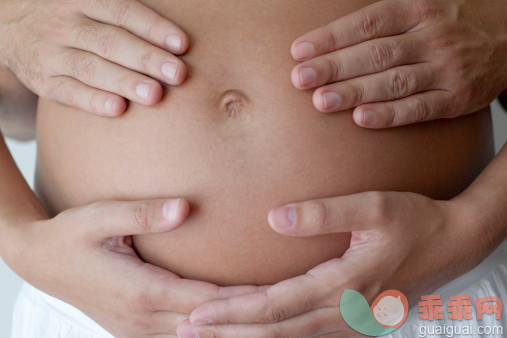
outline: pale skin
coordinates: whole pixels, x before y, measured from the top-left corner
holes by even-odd
[[[117,116],[126,111],[128,100],[149,106],[159,102],[162,96],[162,83],[168,85],[180,85],[186,77],[186,66],[177,56],[188,49],[188,38],[182,30],[139,2],[130,0],[98,1],[78,1],[72,0],[28,1],[1,1],[0,30],[0,64],[8,65],[24,85],[40,96],[102,116]]]
[[[459,223],[459,227],[466,227],[472,231],[478,231],[477,226],[478,222],[460,222],[461,209],[469,210],[469,205],[486,205],[480,210],[490,210],[491,214],[483,215],[479,212],[472,213],[481,219],[481,224],[491,229],[492,238],[486,240],[483,247],[467,246],[468,251],[455,256],[449,257],[455,250],[441,252],[458,268],[447,278],[451,279],[469,269],[495,247],[501,239],[505,238],[505,227],[501,228],[499,220],[507,218],[498,211],[503,209],[497,203],[505,198],[506,188],[496,183],[507,181],[505,174],[501,177],[505,154],[505,148],[495,162],[467,192],[457,199],[446,202],[429,200],[421,196],[415,195],[405,196],[393,193],[371,193],[308,203],[296,207],[296,224],[292,227],[282,229],[279,224],[280,219],[277,212],[271,212],[270,223],[276,231],[289,235],[309,235],[320,232],[357,231],[357,235],[378,233],[389,230],[389,240],[403,238],[407,245],[396,253],[389,251],[398,261],[407,256],[414,260],[419,259],[423,262],[427,252],[434,253],[434,248],[427,246],[421,247],[419,242],[406,240],[407,223],[412,227],[421,227],[420,236],[425,236],[429,240],[438,234],[438,238],[454,239],[458,232],[455,225]],[[206,304],[196,310],[190,318],[197,324],[198,316],[204,317],[206,309],[214,309],[216,317],[211,318],[213,323],[238,324],[240,325],[210,326],[195,329],[201,337],[213,333],[219,336],[237,336],[238,332],[247,332],[253,335],[276,334],[291,336],[295,329],[302,329],[305,334],[310,335],[339,328],[341,324],[336,322],[337,314],[332,304],[325,304],[332,307],[329,311],[314,310],[323,304],[316,300],[298,298],[300,288],[307,288],[309,283],[327,295],[339,293],[343,286],[364,290],[365,294],[369,295],[388,285],[397,285],[395,280],[379,280],[378,285],[369,289],[364,289],[364,283],[370,283],[372,279],[365,270],[357,271],[351,270],[351,276],[357,276],[349,280],[337,279],[334,274],[343,275],[339,272],[347,271],[346,257],[358,257],[366,262],[374,262],[382,248],[389,248],[389,243],[371,240],[371,243],[376,243],[377,250],[369,250],[366,246],[358,244],[352,247],[341,261],[331,261],[312,270],[316,278],[304,276],[278,284],[264,292],[246,297],[232,298],[231,302],[237,305],[234,317],[230,312],[220,312],[222,302]],[[83,291],[76,292],[79,281],[72,283],[72,279],[59,275],[65,286],[57,290],[51,289],[58,285],[52,277],[35,285],[48,292],[54,294],[79,307],[84,308],[89,315],[105,327],[118,335],[134,335],[158,332],[174,334],[177,323],[185,319],[192,309],[208,300],[224,296],[224,292],[211,284],[181,280],[168,272],[158,269],[154,278],[150,274],[153,267],[147,266],[146,279],[130,281],[132,284],[125,285],[122,276],[109,276],[117,281],[110,285],[120,285],[126,294],[134,295],[130,299],[144,299],[143,304],[158,304],[158,306],[145,306],[135,309],[131,304],[96,304],[89,298],[82,300]],[[76,242],[84,243],[82,246],[72,245],[74,260],[82,261],[88,269],[93,269],[89,283],[89,294],[98,294],[99,285],[103,283],[103,271],[112,271],[119,263],[127,275],[142,262],[131,255],[127,247],[127,254],[117,255],[118,248],[124,250],[125,246],[106,246],[106,252],[112,252],[113,255],[102,257],[95,266],[92,261],[90,248],[96,248],[98,244],[110,243],[107,238],[138,233],[137,228],[128,227],[128,220],[123,218],[128,213],[129,205],[118,209],[116,203],[89,206],[76,211],[69,211],[52,220],[42,221],[45,216],[39,210],[33,220],[27,221],[26,210],[19,207],[30,193],[25,190],[16,202],[17,207],[12,206],[11,210],[24,213],[24,220],[13,221],[17,213],[9,211],[4,214],[11,214],[13,218],[5,219],[5,223],[21,225],[14,233],[38,240],[29,243],[40,243],[39,240],[45,238],[60,238],[67,243],[69,236],[77,236]],[[94,235],[94,240],[87,240],[85,235],[64,230],[65,224],[74,224],[79,217],[81,224],[84,215],[93,214],[100,207],[101,215],[111,215],[111,220],[104,221],[104,227],[97,228],[90,225],[82,225],[83,229],[95,229],[86,236]],[[147,290],[144,284],[152,286],[159,279],[160,289],[171,294],[162,305],[172,312],[160,323],[150,316],[154,310],[162,308],[159,295],[148,295],[136,293],[131,290]],[[357,205],[373,205],[370,212],[365,212],[352,222],[357,228],[342,228],[340,218],[334,215],[348,215],[346,210],[357,210]],[[59,274],[65,259],[69,259],[69,249],[59,245],[61,252],[57,256],[53,266]],[[411,218],[423,221],[417,213],[418,209],[427,210],[426,214],[435,219],[427,220],[435,226],[430,228],[425,224],[412,222]],[[274,298],[274,307],[280,311],[270,311],[263,300],[273,298],[262,298],[268,293],[275,295],[283,294],[282,299]],[[11,255],[13,264],[21,267],[14,270],[21,271],[26,268],[15,252],[5,249],[6,255]],[[402,219],[392,210],[397,210],[408,201],[412,201],[410,214],[404,210]],[[34,281],[41,278],[37,271],[19,272],[25,279]],[[113,224],[115,220],[126,223],[125,227],[114,233],[108,225]],[[327,219],[336,221],[324,226],[317,221],[321,218],[312,216],[322,216],[323,210],[328,214]],[[203,295],[192,304],[177,303],[190,295]],[[43,223],[54,225],[53,230],[37,231],[38,226]],[[484,188],[491,196],[491,200],[483,201],[478,197]],[[251,287],[229,290],[238,293],[257,291]],[[49,257],[46,248],[39,244],[31,244],[40,248],[42,257]],[[124,313],[123,321],[118,318],[108,318],[108,313]],[[435,271],[426,271],[427,284],[431,284]],[[176,226],[183,221],[185,210],[181,209],[178,213],[178,223],[171,226]],[[372,220],[379,221],[380,229],[371,229],[369,226]],[[496,91],[501,92],[505,87],[503,80],[496,84]],[[180,326],[179,333],[183,336],[188,325],[188,321]],[[414,290],[422,291],[427,287],[424,283],[413,286]],[[263,325],[244,325],[252,322],[276,322]],[[144,321],[133,322],[127,318],[144,318]],[[151,228],[145,232],[158,231],[170,231],[168,228],[155,230]],[[486,78],[495,67],[490,67],[484,74]],[[84,217],[91,224],[96,224],[95,219]],[[199,290],[210,290],[203,294],[195,292]],[[468,108],[462,106],[463,112],[474,105],[469,104]],[[105,93],[94,92],[97,98]],[[403,275],[405,270],[400,266],[401,273],[395,276]],[[179,281],[169,285],[166,280]],[[31,268],[45,265],[31,264]],[[258,311],[252,311],[252,306],[257,306]],[[467,261],[461,266],[455,262]],[[420,283],[421,278],[411,276]],[[273,317],[265,316],[265,313],[272,313]],[[157,208],[161,214],[160,200]],[[34,196],[27,198],[34,203]],[[316,299],[325,294],[316,294]],[[470,263],[470,257],[477,261]],[[325,210],[320,202],[325,202]],[[377,252],[372,259],[372,251]],[[116,258],[126,259],[118,262]],[[390,96],[383,99],[390,100]],[[140,209],[134,206],[135,211]],[[188,286],[193,284],[196,288]],[[117,97],[121,98],[121,92]],[[22,182],[18,178],[17,183]],[[229,318],[226,322],[223,318]],[[403,108],[407,111],[413,110]],[[429,103],[429,107],[434,107]],[[163,279],[166,283],[162,284]]]

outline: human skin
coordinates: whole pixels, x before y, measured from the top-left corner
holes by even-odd
[[[106,199],[139,199],[170,195],[188,198],[191,206],[190,217],[184,226],[166,235],[135,237],[136,250],[145,260],[187,278],[209,281],[221,285],[252,284],[269,284],[304,273],[320,263],[341,255],[348,247],[350,234],[342,233],[301,239],[281,236],[272,231],[265,218],[271,208],[293,201],[342,195],[371,190],[411,191],[441,199],[451,198],[466,188],[493,156],[490,121],[488,110],[450,121],[441,121],[379,132],[359,128],[353,122],[351,112],[326,115],[317,113],[311,102],[312,93],[295,90],[288,77],[295,64],[289,53],[294,38],[372,2],[322,1],[318,3],[277,2],[264,6],[260,13],[256,2],[231,2],[217,7],[212,4],[195,6],[192,2],[150,1],[148,5],[188,32],[191,42],[189,53],[182,58],[189,68],[189,78],[181,87],[171,89],[171,95],[150,110],[132,103],[128,114],[112,121],[96,118],[41,99],[38,114],[38,142],[37,193],[52,215],[71,207]],[[216,11],[228,18],[227,22],[216,22]]]
[[[336,205],[335,208],[337,208]]]
[[[37,97],[22,85],[8,68],[0,66],[0,127],[5,136],[13,138],[20,141],[32,140],[35,136],[35,117],[37,102]]]
[[[350,337],[357,334],[348,327],[340,316],[339,303],[344,289],[359,290],[370,303],[382,291],[392,289],[403,290],[413,305],[420,295],[431,293],[440,286],[468,271],[478,264],[507,237],[507,144],[470,187],[458,196],[448,201],[433,200],[417,194],[403,192],[370,192],[346,196],[295,203],[288,206],[295,209],[295,214],[290,222],[282,216],[287,213],[273,210],[269,222],[275,231],[290,236],[311,236],[352,230],[352,245],[341,258],[329,261],[316,267],[305,274],[262,289],[255,293],[211,301],[200,306],[191,313],[190,318],[178,326],[178,336],[182,338],[198,337],[312,337],[322,335],[336,337]],[[305,290],[315,290],[310,295]]]
[[[179,27],[161,17],[151,9],[134,0],[111,0],[107,1],[91,0],[53,0],[37,1],[27,0],[15,1],[5,0],[0,2],[0,66],[7,65],[27,88],[41,96],[97,115],[113,117],[123,113],[127,106],[126,99],[149,106],[161,101],[162,87],[158,81],[171,85],[179,85],[187,75],[185,65],[175,56],[185,52],[188,46],[187,36]]]
[[[302,89],[319,88],[314,92],[313,100],[316,108],[323,112],[335,112],[353,108],[355,123],[367,128],[384,128],[443,118],[451,118],[474,112],[488,105],[507,88],[507,2],[500,0],[489,1],[486,6],[482,0],[382,0],[297,38],[292,45],[292,54],[294,58],[303,62],[292,70],[292,81],[296,87]]]

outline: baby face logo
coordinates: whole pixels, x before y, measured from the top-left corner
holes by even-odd
[[[405,320],[408,312],[408,301],[404,294],[396,290],[387,290],[382,293],[376,298],[371,307],[372,312],[376,321],[384,327],[400,327]]]
[[[408,301],[404,294],[396,290],[390,290],[382,292],[375,300],[372,304],[371,309],[365,298],[357,291],[346,289],[343,293],[340,302],[340,310],[343,318],[350,327],[359,333],[370,336],[378,336],[387,334],[392,332],[402,325],[406,318],[408,313]]]

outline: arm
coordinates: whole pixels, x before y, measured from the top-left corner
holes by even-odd
[[[117,201],[98,202],[90,205],[67,210],[50,219],[45,210],[25,181],[15,164],[0,134],[0,255],[10,268],[35,287],[78,308],[117,337],[144,337],[155,333],[167,335],[175,334],[177,324],[186,319],[191,310],[202,302],[216,298],[251,291],[251,287],[220,288],[215,285],[198,281],[184,280],[172,273],[141,261],[131,246],[132,241],[130,235],[145,233],[159,233],[172,230],[184,221],[188,213],[188,203],[182,199],[121,202]],[[117,298],[110,295],[122,295]]]
[[[24,87],[8,68],[0,65],[0,130],[8,137],[21,141],[27,141],[35,138],[35,116],[36,112],[37,98],[34,94]]]
[[[343,256],[317,266],[304,275],[263,288],[257,293],[209,302],[200,306],[191,313],[190,320],[179,325],[178,332],[183,335],[191,331],[197,332],[200,337],[236,337],[239,333],[251,336],[313,336],[327,332],[341,330],[345,337],[353,334],[340,317],[339,301],[344,289],[352,289],[361,292],[370,303],[381,291],[391,289],[402,290],[413,303],[418,296],[430,292],[475,267],[507,237],[507,144],[468,189],[450,201],[438,201],[413,193],[389,192],[370,192],[340,197],[295,203],[270,212],[269,223],[275,231],[288,236],[311,236],[336,232],[352,232],[351,246]]]

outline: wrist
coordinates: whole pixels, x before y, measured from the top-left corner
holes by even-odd
[[[454,240],[458,242],[461,249],[465,251],[469,259],[480,262],[499,246],[503,241],[507,239],[507,227],[504,208],[500,203],[496,203],[495,198],[498,202],[502,200],[498,196],[507,196],[507,191],[505,192],[499,186],[496,192],[489,189],[484,192],[478,189],[472,189],[449,201],[452,211],[451,213],[454,220],[452,223],[452,232]]]

